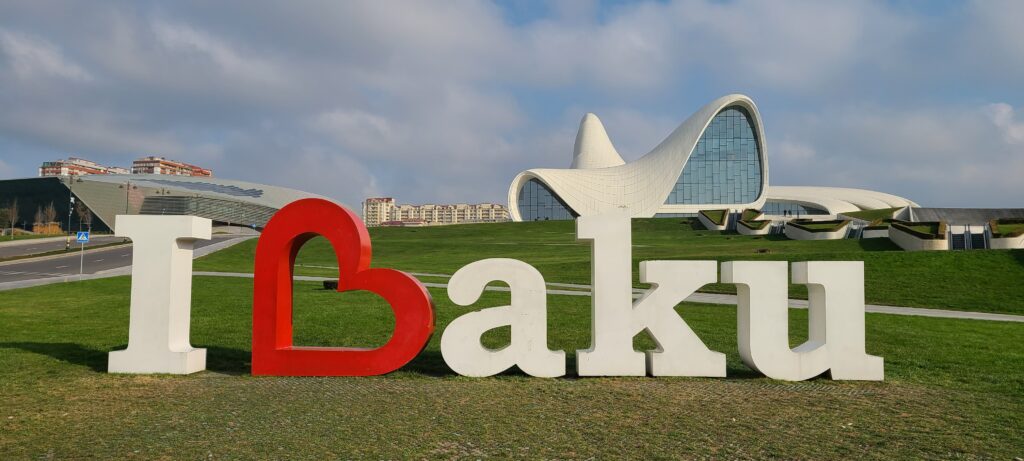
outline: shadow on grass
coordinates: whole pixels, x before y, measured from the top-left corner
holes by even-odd
[[[859,246],[866,251],[901,251],[903,250],[888,238],[869,238],[867,239],[858,239]]]
[[[36,354],[48,356],[66,363],[87,367],[96,372],[106,372],[108,364],[108,352],[125,349],[128,345],[122,344],[108,350],[99,350],[73,343],[12,342],[0,343],[0,348],[17,349]],[[228,374],[246,374],[250,372],[250,352],[245,350],[217,347],[207,347],[207,369]]]
[[[228,348],[213,346],[203,346],[207,351],[206,362],[207,360],[207,370],[226,374],[236,375],[251,374],[251,351],[232,348]]]
[[[455,376],[456,374],[446,365],[440,352],[432,350],[430,351],[425,350],[421,352],[410,362],[399,370],[435,377],[440,377]]]
[[[103,372],[107,370],[107,351],[97,350],[73,343],[51,343],[29,342],[9,342],[0,344],[0,348],[17,349],[41,355],[45,355],[70,364],[88,367],[94,371]]]
[[[0,348],[17,349],[54,358],[67,363],[87,367],[96,372],[103,373],[107,372],[108,351],[89,348],[78,344],[66,343],[9,342],[0,344]],[[251,356],[249,350],[219,347],[207,347],[207,370],[232,375],[245,375],[251,373]],[[397,370],[433,377],[453,377],[458,375],[445,364],[440,351],[423,351],[407,365]],[[728,379],[759,379],[764,377],[750,368],[730,366],[727,373]],[[576,370],[576,357],[571,353],[566,362],[566,375],[559,379],[579,379]],[[497,376],[513,376],[524,377],[529,376],[514,366]],[[123,350],[127,345],[119,345],[111,350]],[[1024,258],[1024,253],[1019,257]]]
[[[1024,265],[1024,250],[1015,249],[1010,251],[1013,257],[1016,261],[1022,265]]]

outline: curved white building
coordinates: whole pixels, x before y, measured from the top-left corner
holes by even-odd
[[[760,115],[754,102],[745,95],[733,94],[719,98],[697,111],[648,154],[633,162],[626,163],[615,149],[599,119],[593,114],[584,115],[575,143],[570,169],[531,169],[517,174],[510,187],[508,197],[510,213],[514,220],[572,219],[578,216],[626,208],[633,217],[692,215],[703,209],[762,209],[768,214],[812,214],[831,215],[851,211],[916,205],[912,201],[888,194],[856,189],[817,187],[769,187],[769,174],[764,130]]]

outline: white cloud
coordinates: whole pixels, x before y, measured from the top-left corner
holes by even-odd
[[[787,139],[781,142],[778,147],[770,150],[769,153],[770,157],[773,162],[791,163],[798,163],[807,161],[813,159],[816,155],[815,149],[807,145],[794,142]]]
[[[1009,143],[1014,144],[1024,144],[1024,120],[1017,121],[1013,107],[1005,103],[990,104],[986,109],[994,124],[1002,131],[1004,139]]]
[[[63,157],[68,151],[100,155],[154,152],[207,163],[221,175],[307,189],[354,203],[370,192],[416,201],[503,200],[509,179],[523,168],[568,165],[577,123],[585,111],[598,113],[623,156],[633,159],[648,151],[699,106],[727,92],[748,92],[765,113],[774,182],[861,186],[921,198],[934,196],[937,204],[984,202],[986,195],[1016,197],[1009,178],[1020,173],[1021,117],[1014,112],[1024,71],[1020,29],[1013,20],[1024,2],[955,4],[944,18],[881,2],[790,2],[683,0],[621,4],[601,9],[600,3],[556,3],[547,16],[521,23],[505,17],[500,5],[486,2],[329,2],[316,5],[285,3],[122,5],[38,4],[5,6],[0,29],[0,140]],[[28,160],[0,151],[9,166],[28,176],[43,157]],[[964,101],[1006,101],[989,107],[963,109]]]
[[[222,71],[227,78],[236,79],[252,80],[273,83],[279,82],[284,78],[274,64],[262,59],[251,56],[244,56],[224,41],[208,33],[197,30],[187,25],[175,24],[158,20],[153,22],[152,29],[159,43],[170,50],[188,55],[197,55],[208,59]]]
[[[19,111],[0,113],[0,132],[17,133],[11,136],[25,141],[46,144],[65,152],[102,152],[106,154],[125,155],[129,157],[142,154],[179,155],[183,153],[182,145],[169,133],[151,132],[133,128],[131,121],[105,112],[92,110],[45,111],[22,107]]]
[[[310,128],[327,136],[340,146],[358,154],[363,153],[373,155],[386,154],[402,143],[403,135],[400,131],[394,129],[389,120],[381,116],[354,109],[339,108],[335,110],[317,115],[309,122]]]
[[[772,157],[772,182],[778,184],[807,185],[811,180],[823,185],[866,188],[902,195],[926,206],[1019,207],[1024,203],[1024,191],[1018,186],[1024,174],[1024,152],[991,118],[994,105],[961,109],[937,108],[894,109],[871,106],[832,107],[822,114],[777,118],[784,132],[794,140],[782,141],[778,150],[769,149],[769,154],[782,153]],[[793,142],[815,152],[814,156],[807,158],[789,156]]]
[[[0,28],[0,49],[10,63],[15,73],[20,79],[29,81],[35,78],[54,77],[75,81],[89,81],[93,79],[89,72],[65,57],[59,48],[48,41],[13,32]]]

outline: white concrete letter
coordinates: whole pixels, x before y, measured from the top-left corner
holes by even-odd
[[[675,311],[674,307],[701,286],[716,281],[716,261],[647,261],[640,264],[640,281],[654,285],[635,305],[632,301],[631,264],[631,219],[625,214],[581,216],[577,221],[577,239],[593,241],[592,265],[592,337],[590,349],[577,351],[577,371],[580,376],[612,376],[623,375],[642,376],[649,372],[654,376],[726,376],[725,354],[710,351]],[[644,353],[633,350],[633,336],[645,330],[657,344],[657,349]]]
[[[737,331],[740,355],[746,365],[771,378],[796,381],[810,379],[831,369],[832,379],[883,380],[883,358],[866,355],[864,344],[864,323],[863,262],[793,262],[793,283],[807,284],[809,293],[808,340],[794,349],[789,349],[788,286],[785,262],[766,262],[736,261],[722,263],[722,282],[736,284],[738,297],[738,320]]]
[[[115,223],[115,235],[131,238],[133,245],[133,254],[129,335],[128,347],[124,350],[110,352],[108,366],[109,373],[154,373],[187,374],[205,370],[206,350],[193,348],[189,340],[193,243],[198,239],[210,239],[212,226],[209,219],[187,216],[119,215]]]
[[[809,297],[809,324],[810,339],[824,344],[828,351],[830,373],[833,380],[871,380],[880,381],[884,379],[884,358],[867,354],[865,344],[866,337],[864,291],[864,261],[812,261],[792,263],[793,282],[807,285]]]
[[[489,281],[501,281],[507,283],[511,291],[511,305],[489,308],[462,315],[451,322],[442,334],[441,351],[446,364],[456,372],[464,376],[482,377],[494,375],[516,365],[525,373],[538,377],[557,377],[565,374],[565,352],[547,349],[546,285],[542,276],[533,266],[517,260],[496,258],[477,261],[463,267],[454,274],[448,284],[448,295],[455,304],[467,306],[477,302]],[[479,340],[486,331],[506,325],[511,325],[511,341],[509,346],[496,350],[485,348]]]
[[[645,329],[658,346],[656,350],[647,352],[647,368],[652,376],[691,376],[726,377],[726,358],[724,353],[711,351],[678,314],[674,307],[701,287],[717,281],[717,261],[646,261],[640,263],[640,282],[654,285],[635,305],[633,312],[633,328],[638,332]]]

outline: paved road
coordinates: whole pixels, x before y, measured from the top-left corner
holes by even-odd
[[[65,256],[52,257],[21,261],[14,261],[0,264],[0,283],[49,278],[61,278],[79,274],[80,255],[75,251]],[[84,274],[94,274],[98,272],[126,267],[131,265],[132,246],[127,245],[84,252]],[[202,248],[237,236],[217,236],[210,240],[203,240],[196,242],[195,248]],[[62,249],[64,243],[58,242]]]
[[[65,243],[64,239],[57,239],[57,240],[46,238],[39,241],[30,240],[20,241],[12,241],[15,245],[0,242],[0,259],[36,254],[40,254],[65,249]],[[122,241],[123,237],[106,236],[94,236],[86,246],[87,250],[90,246],[100,245]],[[72,247],[76,249],[80,247],[72,237]]]

